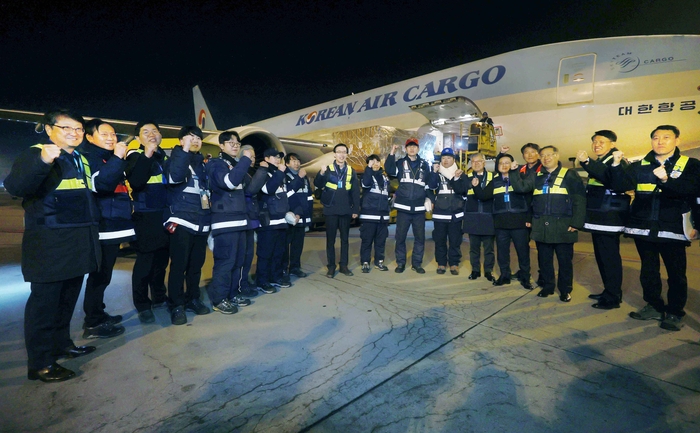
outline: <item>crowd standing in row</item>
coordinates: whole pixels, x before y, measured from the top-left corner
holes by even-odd
[[[186,310],[201,316],[211,311],[201,300],[199,284],[207,246],[213,250],[214,264],[208,295],[213,310],[227,315],[251,304],[250,297],[293,285],[289,276],[306,277],[301,265],[305,229],[311,224],[313,189],[298,156],[267,148],[257,168],[255,150],[231,130],[219,135],[220,156],[206,160],[201,153],[203,134],[198,127],[183,127],[179,134],[179,144],[166,157],[158,124],[149,120],[136,125],[140,148],[127,152],[127,144],[118,141],[113,127],[100,119],[85,120],[68,110],[46,113],[44,127],[52,144],[34,145],[16,161],[4,184],[10,193],[24,198],[25,226],[22,249],[22,271],[32,290],[25,309],[25,342],[28,354],[28,379],[49,382],[67,380],[76,374],[56,363],[58,358],[83,356],[95,350],[95,346],[75,346],[68,330],[85,274],[90,274],[86,284],[84,338],[109,338],[123,334],[122,317],[105,313],[104,296],[122,242],[135,241],[137,253],[132,276],[133,301],[141,323],[155,322],[153,308],[169,308],[173,325],[187,324]],[[620,308],[622,273],[619,245],[622,232],[634,238],[642,263],[640,279],[647,305],[629,316],[639,320],[659,319],[663,329],[680,330],[687,294],[685,247],[692,236],[684,232],[683,219],[700,193],[700,162],[679,154],[680,132],[672,125],[662,125],[651,132],[652,151],[642,160],[628,165],[615,145],[617,138],[613,131],[597,131],[592,138],[593,160],[582,150],[576,157],[589,176],[586,187],[576,171],[562,167],[557,147],[527,143],[521,150],[526,164],[520,168],[506,146],[497,157],[495,174],[485,170],[485,157],[478,153],[471,156],[471,169],[466,173],[459,169],[453,149],[445,148],[433,166],[419,156],[419,141],[410,138],[405,144],[406,157],[396,160],[397,145],[393,146],[382,170],[380,155],[370,155],[361,178],[347,162],[349,147],[342,143],[334,147],[334,162],[320,170],[313,183],[319,191],[326,224],[327,278],[336,277],[335,239],[340,232],[339,272],[350,277],[348,236],[351,220],[360,217],[362,273],[370,273],[373,249],[375,270],[386,271],[385,254],[390,208],[396,209],[395,273],[404,273],[407,260],[406,237],[410,227],[414,235],[411,270],[424,275],[425,212],[432,212],[437,274],[459,275],[462,234],[469,233],[471,280],[481,278],[482,247],[484,276],[496,286],[511,284],[510,243],[514,243],[519,269],[514,275],[525,289],[533,290],[529,256],[529,239],[535,240],[538,254],[540,297],[550,296],[558,288],[561,301],[570,302],[573,285],[573,247],[580,229],[591,231],[596,259],[604,285],[603,293],[591,295],[598,309]],[[669,273],[668,306],[661,297],[660,256]],[[257,254],[256,284],[248,282],[255,250]],[[399,185],[389,203],[389,176],[398,178]],[[497,247],[500,277],[494,278],[494,241]],[[554,254],[560,267],[555,281]],[[168,289],[164,275],[169,262]]]

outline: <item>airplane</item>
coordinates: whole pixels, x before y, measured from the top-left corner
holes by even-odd
[[[299,154],[307,173],[312,175],[333,160],[332,147],[338,143],[346,143],[350,150],[349,163],[362,172],[366,156],[375,153],[384,158],[397,143],[401,157],[406,138],[417,137],[421,145],[421,156],[430,161],[446,146],[467,154],[482,150],[492,156],[495,148],[507,145],[518,160],[520,146],[528,142],[559,147],[561,162],[573,161],[578,150],[589,150],[592,133],[603,128],[615,131],[619,138],[617,145],[628,157],[641,157],[649,151],[649,134],[656,125],[673,124],[681,130],[681,150],[700,148],[700,49],[700,35],[665,35],[604,38],[557,43],[516,50],[323,103],[229,130],[238,131],[243,143],[252,145],[260,156],[266,147]],[[196,85],[193,90],[196,124],[205,131],[205,143],[218,144],[219,131],[199,89]],[[469,135],[486,111],[493,118],[496,141],[487,149],[475,146]],[[0,109],[0,118],[38,122],[40,114]],[[104,119],[114,125],[118,133],[131,134],[134,122]],[[162,129],[164,137],[175,137],[179,127],[166,125]]]

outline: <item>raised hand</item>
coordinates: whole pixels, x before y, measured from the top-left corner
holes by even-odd
[[[113,152],[115,156],[120,157],[118,158],[123,159],[125,158],[128,147],[128,145],[124,142],[119,142],[115,144]]]
[[[577,153],[577,157],[578,161],[582,163],[587,161],[590,158],[585,150],[579,150]]]
[[[41,158],[44,163],[48,164],[52,164],[56,158],[60,157],[61,148],[56,145],[52,144],[45,144],[42,148],[41,154]]]

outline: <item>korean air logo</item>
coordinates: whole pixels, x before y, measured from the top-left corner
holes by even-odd
[[[206,113],[204,109],[203,109],[201,110],[200,111],[197,120],[198,127],[201,129],[205,129],[206,117]]]
[[[634,71],[640,64],[640,59],[631,52],[625,52],[618,55],[612,58],[611,65],[611,69],[621,73],[628,73]]]
[[[307,115],[305,119],[305,123],[308,124],[312,122],[316,119],[318,113],[316,112],[318,111],[313,111]]]

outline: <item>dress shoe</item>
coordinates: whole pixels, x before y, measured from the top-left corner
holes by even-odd
[[[495,279],[492,274],[491,272],[485,272],[485,278],[489,281],[493,282]]]
[[[527,290],[533,290],[534,288],[533,282],[528,278],[527,280],[520,280],[520,282],[521,286]]]
[[[83,356],[93,352],[96,350],[96,346],[72,346],[61,351],[55,354],[58,357],[64,358],[71,359]]]
[[[395,270],[396,273],[403,273],[405,270],[405,265],[397,265],[396,269]]]
[[[471,273],[468,277],[469,280],[475,280],[479,278],[480,277],[480,273],[478,272],[471,272]]]
[[[350,269],[345,266],[341,266],[339,270],[339,272],[347,276],[352,276],[354,275],[352,271]]]
[[[75,377],[75,372],[65,368],[54,362],[54,363],[41,369],[28,369],[28,374],[27,376],[29,380],[40,380],[43,382],[58,382],[67,380]]]
[[[536,295],[539,297],[545,298],[549,296],[554,294],[553,292],[545,291],[547,290],[543,289]]]
[[[184,306],[178,306],[174,308],[173,309],[171,313],[171,323],[174,325],[183,325],[187,323],[187,319],[185,311]]]
[[[442,266],[438,266],[436,273],[441,275],[446,273],[446,268]]]
[[[124,326],[118,325],[114,325],[107,322],[105,322],[93,327],[84,327],[83,337],[84,339],[105,338],[111,338],[123,334],[125,330]]]
[[[573,299],[572,298],[570,293],[562,294],[560,296],[560,300],[563,302],[569,302]]]
[[[600,298],[597,303],[593,304],[592,307],[598,309],[604,310],[608,310],[620,308],[620,304],[618,303],[611,302],[607,300],[604,298]]]
[[[599,293],[601,294],[590,294],[589,293],[588,298],[596,300],[599,300],[603,298],[603,293]]]
[[[299,268],[294,268],[289,271],[289,274],[301,278],[307,277],[308,275],[308,274],[304,272]]]
[[[107,323],[111,325],[115,325],[121,323],[123,316],[119,315],[112,316],[106,313],[105,312],[103,316],[104,320],[103,319],[102,323]],[[83,329],[86,329],[87,326],[85,322],[83,324]]]
[[[201,300],[197,298],[198,299],[193,299],[185,304],[185,310],[193,312],[197,315],[205,315],[210,313],[212,311],[208,307],[203,304]]]
[[[326,274],[326,277],[330,278],[334,278],[335,274],[335,268],[328,268],[328,270]]]
[[[147,309],[149,310],[139,311],[138,313],[138,317],[142,324],[143,323],[151,323],[155,322],[155,317],[151,309]]]
[[[459,270],[458,266],[452,266],[451,265],[450,270],[451,275],[459,275]]]
[[[411,269],[419,274],[425,274],[425,269],[419,266],[412,266]]]
[[[501,276],[497,280],[493,281],[493,285],[495,286],[499,286],[506,285],[510,284],[511,282],[510,278],[505,278]]]

